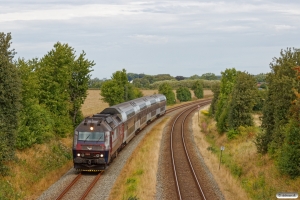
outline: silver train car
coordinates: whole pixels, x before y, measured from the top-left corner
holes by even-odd
[[[91,117],[88,117],[78,125],[74,132],[73,149],[73,161],[75,169],[83,171],[98,171],[105,170],[113,158],[117,157],[118,152],[141,130],[149,123],[162,115],[164,115],[166,111],[166,97],[161,94],[155,94],[157,95],[146,96],[106,108],[102,112],[95,114]]]

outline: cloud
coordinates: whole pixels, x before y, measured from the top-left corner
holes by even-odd
[[[274,26],[277,31],[288,30],[295,29],[296,27],[288,25],[276,25]]]
[[[164,36],[162,37],[163,36],[151,35],[133,35],[135,36],[131,36],[129,37],[135,39],[144,43],[151,44],[164,44],[168,42],[168,38]]]

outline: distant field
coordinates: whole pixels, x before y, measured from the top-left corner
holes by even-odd
[[[110,106],[106,103],[101,100],[102,96],[100,94],[100,90],[88,90],[88,95],[82,107],[82,111],[84,116],[90,116],[96,113],[100,112],[104,109]],[[146,96],[159,93],[158,92],[158,90],[141,90],[145,97]],[[212,96],[213,94],[211,90],[204,90],[204,95],[205,97]],[[193,92],[191,92],[192,94],[192,98],[195,99],[195,97]],[[176,92],[175,89],[174,92]]]

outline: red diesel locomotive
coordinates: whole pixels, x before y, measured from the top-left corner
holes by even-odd
[[[83,171],[98,171],[105,170],[108,165],[123,147],[143,128],[150,122],[161,115],[165,114],[166,110],[166,97],[160,93],[155,95],[147,96],[136,99],[106,108],[102,112],[95,114],[91,117],[87,117],[84,121],[79,124],[74,133],[73,150],[73,160],[75,169]]]

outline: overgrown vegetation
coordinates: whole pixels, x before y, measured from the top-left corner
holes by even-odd
[[[300,139],[299,132],[300,120],[299,116],[300,108],[299,103],[300,97],[299,93],[300,91],[300,50],[289,48],[281,51],[281,57],[272,59],[274,60],[270,65],[272,71],[266,75],[266,90],[258,90],[255,79],[248,73],[236,71],[235,69],[226,69],[222,74],[220,87],[216,86],[212,87],[215,94],[210,110],[210,115],[213,116],[217,123],[217,129],[220,135],[226,132],[228,139],[233,139],[238,138],[240,133],[239,128],[243,126],[253,126],[253,122],[252,115],[253,111],[258,111],[262,110],[262,123],[261,125],[262,131],[257,133],[255,140],[256,147],[258,152],[264,154],[268,153],[274,160],[279,171],[283,174],[289,175],[292,179],[300,176]],[[259,78],[264,79],[263,75]]]
[[[0,32],[0,174],[4,175],[8,173],[8,168],[3,163],[14,159],[15,147],[16,140],[17,136],[17,129],[18,125],[19,113],[21,109],[21,89],[20,74],[17,69],[13,62],[13,60],[15,53],[14,49],[10,49],[11,43],[12,38],[10,33],[6,34]]]
[[[237,130],[231,129],[224,135],[220,135],[217,131],[213,118],[201,114],[200,126],[202,131],[205,135],[206,140],[211,145],[206,149],[217,156],[219,162],[220,158],[220,146],[225,146],[225,149],[222,153],[221,168],[227,168],[240,184],[247,193],[251,199],[257,200],[266,199],[274,199],[277,193],[283,191],[294,191],[299,192],[300,177],[293,179],[291,179],[287,176],[282,175],[276,168],[276,161],[271,158],[267,155],[258,154],[254,142],[256,134],[262,131],[259,127],[251,126],[240,126]],[[289,163],[286,159],[284,163]]]

